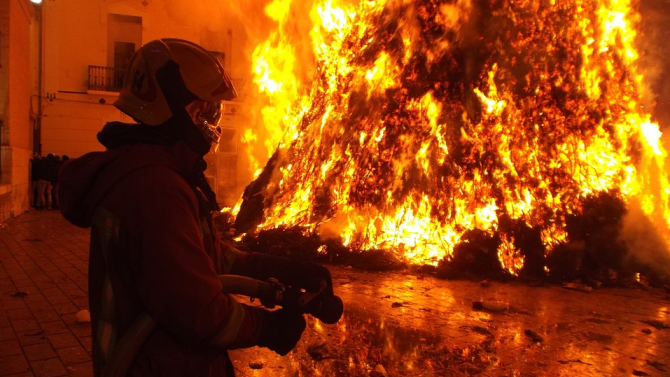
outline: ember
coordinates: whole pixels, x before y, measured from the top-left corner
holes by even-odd
[[[312,76],[301,81],[294,71],[294,58],[284,2],[273,2],[266,13],[276,16],[281,30],[256,49],[254,61],[272,157],[245,191],[234,227],[259,243],[267,232],[297,234],[309,240],[312,255],[329,254],[330,260],[346,253],[387,252],[405,264],[437,266],[444,271],[475,272],[488,275],[548,276],[567,281],[587,275],[602,281],[613,272],[631,278],[637,271],[662,277],[668,265],[670,187],[665,173],[665,150],[661,144],[659,128],[641,99],[645,83],[635,43],[638,15],[628,0],[536,1],[532,0],[448,1],[422,0],[365,1],[356,6],[339,5],[329,0],[313,4],[311,38],[317,65]],[[631,258],[629,251],[638,249],[640,237],[652,242],[653,258]]]

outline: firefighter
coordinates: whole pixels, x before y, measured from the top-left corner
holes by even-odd
[[[109,375],[109,361],[131,347],[126,346],[133,338],[134,321],[147,313],[156,326],[141,344],[135,344],[139,349],[123,376],[233,376],[234,372],[226,350],[255,346],[266,347],[284,356],[297,344],[306,325],[302,314],[284,309],[272,311],[240,303],[224,292],[216,275],[233,274],[261,279],[276,278],[280,282],[312,291],[321,288],[332,294],[332,282],[328,269],[316,263],[295,261],[258,253],[244,253],[221,243],[212,222],[212,214],[220,208],[204,174],[206,164],[203,159],[218,141],[220,130],[217,126],[224,102],[236,98],[236,92],[219,61],[199,45],[181,39],[158,39],[144,45],[132,56],[116,107],[136,121],[132,124],[109,122],[98,134],[98,141],[107,148],[105,152],[92,152],[66,162],[60,172],[60,202],[62,215],[76,226],[91,227],[89,270],[89,302],[92,324],[94,370],[96,376]]]

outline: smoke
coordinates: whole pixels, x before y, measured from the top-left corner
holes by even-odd
[[[320,225],[317,231],[321,238],[325,240],[330,239],[338,240],[341,236],[343,229],[348,225],[348,221],[345,217],[339,216],[335,216],[327,222]]]
[[[641,102],[652,116],[652,120],[658,123],[663,134],[660,140],[667,151],[670,146],[670,69],[667,48],[667,40],[670,35],[668,25],[670,21],[670,3],[663,0],[642,0],[639,4],[640,21],[638,27],[637,43],[640,54],[640,73],[644,74]],[[670,273],[670,251],[664,238],[658,231],[667,228],[666,219],[658,215],[651,217],[645,216],[638,201],[631,200],[627,214],[622,221],[621,240],[627,247],[632,261],[650,267],[656,272],[664,275]],[[643,161],[638,168],[640,173],[646,176],[648,182],[659,182],[658,175],[668,175],[668,168],[659,167],[656,161]],[[660,197],[662,187],[651,187],[655,197]],[[655,208],[662,208],[663,203],[654,203]]]
[[[670,3],[664,0],[641,0],[638,9],[641,18],[637,26],[638,34],[636,41],[640,56],[639,65],[641,72],[644,76],[642,98],[642,102],[658,123],[662,131],[670,130],[670,74],[670,61],[667,46],[667,41],[670,36]]]
[[[273,36],[280,34],[300,50],[295,53],[301,57],[309,56],[309,59],[303,59],[302,63],[308,63],[311,59],[312,47],[309,42],[308,33],[313,26],[309,14],[316,0],[239,0],[226,2],[226,12],[232,17],[240,21],[243,32],[242,56],[247,60],[246,67],[251,67],[251,58],[257,48],[265,42],[276,43],[279,39]],[[313,64],[305,64],[309,68],[313,68]]]
[[[227,6],[224,2],[212,0],[207,0],[194,2],[190,2],[178,0],[166,0],[163,5],[169,19],[174,21],[178,25],[191,25],[194,30],[208,29],[210,30],[223,29],[221,27],[232,20],[227,11]]]
[[[629,252],[630,262],[650,268],[655,272],[661,275],[666,275],[670,273],[670,253],[667,247],[667,243],[657,229],[659,229],[642,210],[640,202],[634,199],[630,201],[628,211],[622,220],[621,225],[620,241],[626,246]]]
[[[230,14],[240,20],[242,32],[242,44],[239,48],[240,64],[249,69],[244,76],[247,81],[246,102],[250,105],[248,109],[247,129],[243,138],[248,161],[242,161],[248,174],[243,180],[251,181],[254,172],[263,167],[270,156],[276,149],[284,121],[293,110],[290,106],[298,102],[299,97],[305,94],[306,89],[302,85],[310,82],[316,66],[312,43],[309,34],[314,26],[311,17],[316,0],[268,0],[246,1],[241,0],[228,3],[227,8]],[[278,92],[271,95],[264,93],[259,82],[259,77],[269,81],[273,80],[281,86]],[[262,56],[263,61],[259,63],[254,61],[258,56]]]
[[[652,116],[652,121],[657,122],[662,133],[661,142],[667,152],[670,147],[670,61],[667,46],[667,41],[670,35],[670,3],[664,0],[640,0],[638,9],[641,18],[638,27],[637,45],[640,53],[639,69],[644,76],[641,101]],[[622,221],[621,240],[627,247],[632,261],[651,267],[654,271],[663,275],[670,273],[670,251],[664,238],[658,231],[667,228],[666,219],[658,215],[651,218],[644,214],[638,201],[632,200],[629,204],[629,210]],[[648,182],[659,182],[658,175],[663,174],[670,177],[670,171],[667,166],[661,168],[656,161],[643,161],[638,168],[641,174],[645,175]],[[651,187],[655,197],[660,197],[661,187]],[[663,203],[654,203],[655,208],[663,208]]]
[[[246,61],[245,67],[250,67],[251,63],[251,56],[255,47],[263,41],[267,39],[271,32],[277,28],[277,24],[266,14],[265,9],[272,1],[270,0],[239,0],[226,2],[226,11],[230,17],[234,18],[239,21],[242,34],[240,38],[242,42],[241,51],[241,58]]]

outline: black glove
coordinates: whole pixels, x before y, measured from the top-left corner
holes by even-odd
[[[265,280],[269,278],[275,278],[282,284],[296,288],[303,288],[311,292],[319,291],[322,279],[326,284],[324,293],[328,295],[333,295],[333,286],[330,271],[324,266],[314,262],[306,262],[275,256],[255,252],[251,254],[249,267],[251,276],[260,280]]]
[[[326,286],[325,285],[324,293],[328,295],[333,295],[333,285],[330,271],[323,265],[313,262],[303,262],[293,261],[290,266],[288,266],[289,273],[286,277],[287,283],[294,286],[296,285],[311,292],[318,292],[321,288],[321,281],[325,282]]]
[[[296,345],[306,327],[306,323],[302,314],[283,309],[273,311],[261,310],[262,325],[260,335],[256,345],[268,348],[280,355],[284,356],[290,352]]]

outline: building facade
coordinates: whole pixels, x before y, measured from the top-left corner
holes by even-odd
[[[190,2],[175,0],[44,0],[38,5],[26,0],[0,0],[0,127],[2,138],[0,197],[0,222],[30,209],[30,159],[33,153],[50,154],[75,158],[88,152],[105,149],[97,142],[96,135],[108,121],[133,121],[112,105],[117,97],[129,58],[143,43],[160,38],[183,38],[199,44],[217,56],[229,73],[242,97],[226,106],[226,113],[222,122],[223,135],[218,154],[211,156],[207,174],[223,205],[231,205],[239,194],[238,163],[238,142],[244,116],[244,78],[248,70],[242,59],[236,62],[234,57],[243,55],[245,33],[242,24],[226,17],[225,1],[209,0]]]
[[[24,212],[29,208],[29,163],[32,153],[32,131],[35,123],[36,73],[36,32],[37,24],[36,13],[29,0],[0,0],[0,221]]]

